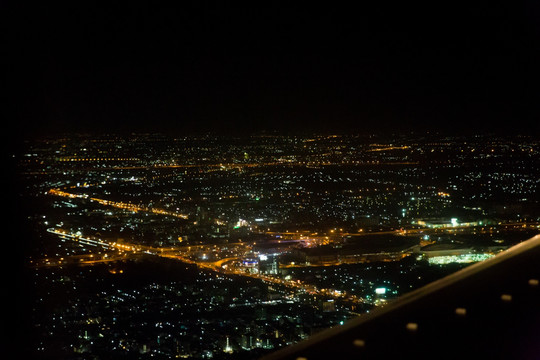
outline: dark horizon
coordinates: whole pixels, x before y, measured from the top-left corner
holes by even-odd
[[[136,3],[101,6],[92,4],[7,5],[9,58],[8,79],[12,82],[9,118],[20,136],[77,132],[162,132],[178,134],[209,132],[247,134],[260,131],[301,132],[307,131],[352,133],[428,131],[455,133],[511,133],[538,134],[538,94],[540,35],[538,6],[531,1],[522,4],[501,2],[487,6],[481,4],[402,4],[394,7],[373,4],[354,7],[335,7],[268,4],[248,7],[186,3],[171,6]]]

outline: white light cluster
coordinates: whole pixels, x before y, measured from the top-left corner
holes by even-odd
[[[491,254],[483,253],[481,254],[464,254],[460,255],[438,256],[432,257],[428,259],[429,264],[443,265],[453,263],[469,263],[483,261],[495,256]]]

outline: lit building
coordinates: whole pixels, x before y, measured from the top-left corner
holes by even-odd
[[[469,227],[481,225],[483,223],[479,221],[461,222],[456,218],[446,219],[440,218],[438,219],[419,219],[411,222],[414,224],[425,227],[434,229],[439,228],[465,227]]]
[[[278,274],[279,270],[279,266],[278,259],[276,255],[260,255],[259,258],[259,272],[263,274]]]

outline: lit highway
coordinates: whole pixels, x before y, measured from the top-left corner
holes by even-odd
[[[50,189],[48,194],[59,196],[71,198],[77,198],[88,199],[95,202],[105,206],[110,206],[127,210],[134,212],[147,212],[156,214],[160,215],[171,216],[186,219],[189,217],[185,214],[183,214],[163,209],[153,208],[149,208],[129,203],[112,201],[108,200],[90,197],[86,195],[82,195],[76,194],[71,193],[57,189]]]
[[[115,256],[109,259],[92,259],[92,255],[88,255],[84,261],[80,261],[80,265],[87,265],[122,260],[130,254],[143,253],[181,261],[189,264],[193,264],[201,268],[225,274],[238,275],[261,280],[266,283],[283,286],[296,290],[303,291],[313,296],[330,297],[350,303],[355,304],[367,303],[364,299],[347,293],[330,289],[321,289],[309,284],[305,284],[299,280],[285,280],[280,278],[258,273],[251,273],[243,270],[222,266],[229,262],[241,259],[238,257],[232,257],[221,259],[215,262],[197,261],[185,256],[180,255],[177,250],[169,248],[154,248],[146,246],[124,243],[109,242],[99,239],[83,237],[81,234],[73,234],[61,229],[48,228],[48,232],[84,245],[99,247],[111,250],[118,250],[124,257]],[[41,260],[41,266],[45,265],[52,266],[62,266],[67,262],[53,262],[45,263]]]

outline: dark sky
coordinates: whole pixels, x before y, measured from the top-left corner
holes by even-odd
[[[23,3],[4,5],[8,65],[9,115],[21,134],[33,134],[78,131],[94,132],[113,131],[162,131],[180,133],[199,131],[247,132],[264,130],[354,132],[423,130],[456,131],[500,131],[537,132],[539,116],[540,6],[533,0],[528,2],[510,1],[399,2],[376,1],[374,5],[360,0],[353,6],[330,2],[300,2],[254,1],[249,3],[188,1],[160,2],[98,2],[88,1]]]

